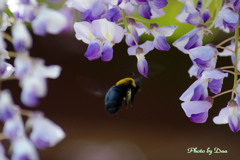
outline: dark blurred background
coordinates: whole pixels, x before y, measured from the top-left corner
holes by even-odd
[[[127,51],[127,47],[125,43],[118,44],[114,48],[114,57],[112,61],[108,62],[102,62],[101,60],[89,61],[83,56],[88,46],[75,39],[74,33],[56,36],[38,37],[34,37],[34,45],[31,51],[31,55],[44,58],[47,65],[54,64],[58,64],[62,66],[63,70],[59,79],[48,81],[49,86],[48,96],[42,99],[40,104],[36,109],[41,110],[51,119],[60,125],[65,131],[67,136],[62,142],[55,147],[40,151],[41,160],[161,160],[159,159],[170,160],[181,159],[188,160],[197,159],[201,160],[206,159],[212,159],[216,160],[225,159],[238,160],[240,135],[231,131],[228,125],[216,125],[212,123],[212,118],[217,115],[221,108],[225,107],[231,95],[222,96],[216,99],[213,107],[209,112],[209,118],[206,124],[196,124],[189,121],[181,107],[180,95],[195,81],[195,78],[190,78],[187,72],[192,64],[188,56],[180,52],[174,47],[168,52],[162,52],[155,50],[149,53],[146,57],[149,63],[149,78],[143,80],[142,91],[136,95],[135,100],[132,107],[127,110],[124,109],[115,115],[109,115],[104,109],[104,95],[109,88],[122,78],[132,76],[139,77],[136,64],[137,60],[134,56],[128,56]],[[214,146],[223,150],[227,150],[228,154],[187,154],[187,148],[194,147],[205,150],[209,147],[213,150]],[[15,103],[20,104],[19,100],[20,91],[17,81],[4,82],[3,87],[10,87],[15,97]],[[232,79],[231,74],[228,79],[224,81],[224,90],[232,88]],[[230,65],[230,58],[219,59],[218,66],[226,65]],[[212,43],[216,44],[223,40],[226,35],[219,34]]]

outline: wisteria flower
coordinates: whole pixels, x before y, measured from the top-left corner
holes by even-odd
[[[139,15],[147,19],[154,18],[156,18],[164,15],[165,13],[162,8],[164,8],[167,4],[168,3],[167,0],[136,0],[136,1],[139,5],[138,11]]]
[[[235,100],[230,100],[228,103],[228,105],[226,107],[222,108],[218,116],[214,117],[213,122],[216,124],[227,124],[228,122],[230,129],[234,132],[236,132],[240,130],[240,108],[238,104]]]
[[[19,78],[22,87],[21,100],[26,106],[35,106],[38,104],[39,98],[46,96],[47,92],[47,78],[52,78],[54,79],[59,77],[61,71],[61,67],[57,65],[46,66],[44,65],[44,61],[41,59],[31,59],[27,53],[19,55],[15,60],[16,72],[16,77]]]
[[[202,0],[198,0],[197,7],[195,8],[199,11],[197,12],[200,12],[200,15],[204,23],[210,18],[210,14],[209,7],[206,7],[204,11],[202,13]]]
[[[226,73],[224,73],[218,70],[208,70],[210,71],[205,71],[203,72],[201,77],[197,80],[181,95],[180,100],[185,101],[182,103],[182,107],[186,114],[190,119],[192,121],[196,123],[203,123],[207,120],[208,116],[208,111],[211,107],[213,102],[213,98],[208,97],[208,87],[211,87],[219,93],[221,90],[222,85],[217,85],[211,84],[211,86],[209,86],[209,81],[210,83],[213,79],[216,80],[220,80],[222,81],[224,77],[226,77],[229,75]],[[216,81],[215,82],[211,82],[217,84],[220,82]]]
[[[12,119],[14,116],[16,112],[17,106],[14,104],[9,90],[2,90],[0,94],[0,120],[4,122],[8,120],[8,119]]]
[[[182,10],[176,17],[177,20],[182,23],[188,23],[194,25],[196,25],[200,23],[202,19],[200,15],[199,10],[198,12],[194,5],[194,1],[192,0],[178,0],[184,4],[184,6]]]
[[[12,28],[12,33],[13,43],[14,49],[18,52],[24,52],[32,47],[32,38],[24,23],[20,20],[17,20],[14,24]]]
[[[21,19],[25,21],[32,21],[35,17],[35,12],[37,8],[37,6],[38,4],[36,0],[8,0],[7,3],[8,6],[10,10],[14,15],[17,19]]]
[[[128,48],[128,53],[131,57],[133,55],[137,57],[137,64],[138,70],[143,76],[147,77],[148,69],[148,64],[145,58],[145,55],[149,52],[154,49],[154,45],[152,41],[146,41],[146,42],[138,46],[133,46]]]
[[[211,31],[207,29],[206,28],[206,27],[202,25],[199,25],[194,28],[196,29],[194,29],[183,36],[174,42],[173,45],[179,49],[182,52],[187,54],[190,49],[200,46],[202,46],[204,33],[205,34],[211,33]]]
[[[119,26],[113,22],[108,21],[105,19],[98,19],[100,20],[95,20],[91,23],[87,22],[76,22],[74,25],[74,29],[76,33],[76,38],[88,44],[89,44],[88,48],[85,54],[85,55],[89,60],[93,60],[97,59],[101,57],[103,61],[109,61],[112,59],[113,55],[113,45],[117,43],[120,43],[124,35],[124,31],[122,27]]]
[[[126,37],[125,42],[126,40],[127,45],[132,46],[136,45],[134,40],[135,39],[138,44],[139,40],[139,36],[141,36],[145,31],[146,33],[147,29],[142,23],[137,22],[133,19],[129,18],[127,21],[128,26],[129,30],[131,33],[132,34],[126,33]],[[134,39],[132,38],[134,37]],[[133,37],[132,36],[133,34]]]
[[[153,35],[154,39],[154,45],[156,49],[161,50],[168,51],[170,48],[170,46],[167,42],[166,37],[168,37],[172,35],[177,27],[178,26],[173,25],[169,26],[159,27],[159,25],[157,24],[151,24],[149,28],[149,32]]]
[[[215,28],[218,27],[222,30],[227,33],[234,31],[236,26],[237,26],[239,18],[239,15],[235,12],[234,12],[232,8],[228,7],[228,5],[224,5],[219,13],[218,17],[215,23]]]
[[[12,155],[11,160],[23,160],[27,159],[32,160],[39,160],[39,156],[36,149],[30,140],[24,137],[16,139],[12,143],[12,148],[13,152]]]
[[[31,131],[30,138],[31,140],[37,148],[41,149],[45,149],[48,147],[52,147],[54,146],[62,140],[65,136],[65,134],[62,128],[50,120],[44,117],[42,114],[36,113],[37,114],[33,114],[27,122],[28,127],[32,128],[32,133]]]
[[[8,138],[9,139],[13,140],[24,137],[25,135],[25,131],[22,118],[21,115],[20,115],[16,113],[14,116],[14,117],[11,118],[6,121],[5,122],[3,129],[3,132],[4,136]]]
[[[2,15],[2,17],[0,18],[2,18],[0,26],[0,30],[2,31],[6,31],[6,30],[11,24],[9,18],[7,14],[3,12]]]
[[[103,0],[87,0],[89,1],[83,0],[68,0],[66,3],[69,8],[73,8],[78,10],[79,11],[83,13],[82,18],[83,20],[92,21],[98,19],[103,18],[102,16],[106,13],[107,9],[106,5],[103,2]]]
[[[54,34],[58,34],[64,30],[67,25],[67,20],[65,16],[61,13],[52,9],[46,8],[47,7],[42,7],[38,13],[37,17],[32,21],[32,25],[33,31],[35,34],[43,36],[47,34],[46,33]]]

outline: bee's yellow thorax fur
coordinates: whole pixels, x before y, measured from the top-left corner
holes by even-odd
[[[135,80],[132,78],[128,77],[123,79],[122,79],[117,82],[116,85],[124,84],[125,85],[132,84],[133,87],[136,87]]]

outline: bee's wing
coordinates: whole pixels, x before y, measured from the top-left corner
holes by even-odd
[[[131,88],[129,88],[126,93],[125,102],[126,107],[128,107],[132,100],[132,92]]]

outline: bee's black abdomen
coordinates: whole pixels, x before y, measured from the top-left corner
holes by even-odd
[[[124,96],[125,98],[126,92],[126,91],[128,87],[124,85],[117,85],[110,88],[105,97],[105,109],[108,113],[113,114],[117,112],[120,108],[122,104],[123,100]]]

